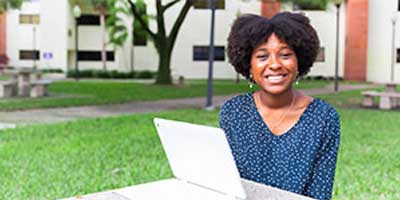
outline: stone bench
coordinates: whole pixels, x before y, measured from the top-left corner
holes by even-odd
[[[378,97],[379,99],[379,108],[382,109],[388,110],[389,109],[395,108],[400,105],[399,103],[400,101],[400,93],[394,92],[385,92],[369,91],[365,91],[361,93],[363,96],[363,100],[362,105],[365,107],[370,107],[374,106],[374,97]]]
[[[17,83],[14,81],[0,81],[0,97],[4,97],[5,98],[15,96],[17,92]]]
[[[52,83],[52,81],[48,80],[35,80],[37,81],[32,81],[30,84],[30,97],[35,97],[33,98],[47,96],[48,94],[48,85]]]

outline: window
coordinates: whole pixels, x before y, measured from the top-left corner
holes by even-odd
[[[193,60],[196,61],[208,61],[209,55],[209,46],[194,46],[193,49]],[[214,60],[217,61],[224,61],[225,59],[225,47],[223,46],[215,46],[214,49]]]
[[[101,61],[101,51],[78,51],[78,61]],[[114,52],[112,51],[107,51],[106,54],[106,60],[109,61],[113,61],[115,60],[114,56]]]
[[[326,2],[324,1],[316,1],[304,0],[300,0],[293,3],[293,10],[326,10]]]
[[[142,26],[139,21],[134,18],[134,24],[133,41],[133,45],[138,46],[146,46],[147,44],[147,33]],[[147,9],[146,4],[138,3],[137,6],[137,11],[138,13],[144,20],[147,26],[148,26],[149,22],[148,24]]]
[[[22,60],[40,60],[40,51],[36,50],[20,50],[19,53],[19,59]]]
[[[97,15],[81,15],[77,20],[78,25],[90,25],[95,26],[100,25],[100,17]]]
[[[197,9],[210,9],[209,2],[209,0],[195,0],[193,4],[194,8]],[[216,9],[225,9],[225,0],[215,0],[215,3]]]
[[[19,23],[22,24],[40,24],[40,15],[26,14],[22,14],[20,15],[19,16]]]
[[[400,0],[398,0],[398,11],[400,11]]]
[[[397,63],[400,63],[400,49],[397,49],[397,53],[396,60]]]
[[[324,47],[320,47],[320,48],[315,61],[318,62],[325,62],[325,49]]]

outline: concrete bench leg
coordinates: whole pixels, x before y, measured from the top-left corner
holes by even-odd
[[[42,93],[43,95],[41,96],[48,96],[48,85],[44,85],[42,86],[43,92]]]
[[[44,96],[44,89],[42,85],[36,85],[32,87],[30,91],[30,96],[36,98],[36,97],[40,97]]]
[[[24,97],[25,97],[29,96],[30,92],[30,85],[28,84],[22,84],[24,85],[19,85],[18,90],[18,95]]]
[[[16,84],[10,84],[8,85],[2,85],[0,88],[0,97],[9,98],[7,97],[12,97],[16,95]]]
[[[392,108],[393,106],[393,99],[391,97],[385,96],[381,96],[380,98],[380,102],[379,107],[380,109],[384,109],[388,110]]]
[[[371,95],[364,95],[363,102],[362,100],[362,105],[365,107],[372,107],[373,105],[373,96]]]

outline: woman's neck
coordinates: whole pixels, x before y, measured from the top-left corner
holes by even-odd
[[[271,94],[261,90],[258,93],[259,97],[258,101],[259,99],[261,106],[271,109],[277,109],[289,106],[293,103],[292,102],[296,95],[294,90],[292,89],[290,89],[285,92],[281,94],[277,95]]]

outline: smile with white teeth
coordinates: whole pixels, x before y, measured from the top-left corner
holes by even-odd
[[[266,76],[267,80],[268,80],[272,82],[278,82],[282,80],[286,75],[268,75],[270,76]]]

